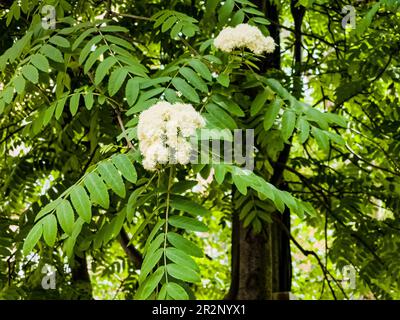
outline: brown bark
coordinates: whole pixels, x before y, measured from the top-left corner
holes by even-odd
[[[141,265],[142,265],[143,259],[142,254],[130,243],[130,239],[123,227],[120,232],[119,239],[121,246],[122,247],[129,258],[133,263],[136,269],[140,269]]]
[[[232,260],[231,287],[226,299],[249,299],[253,300],[270,299],[288,300],[290,297],[292,270],[291,266],[290,239],[287,233],[283,231],[278,223],[265,224],[264,231],[257,235],[243,227],[238,218],[239,213],[234,211],[232,229]],[[294,56],[295,66],[293,86],[293,95],[300,99],[302,90],[301,73],[301,26],[305,11],[303,7],[294,7],[296,1],[292,1],[291,10],[295,25],[295,45]],[[272,22],[269,29],[271,35],[279,46],[279,11],[272,0],[258,0],[255,1],[265,14],[266,18]],[[290,152],[290,144],[286,144],[284,150],[280,153],[277,163],[274,167],[274,173],[269,182],[280,188],[287,189],[283,178],[284,164],[288,161]],[[261,70],[265,71],[271,68],[280,69],[280,50],[278,49],[262,62]],[[278,212],[274,213],[290,233],[290,212],[287,208],[282,215]]]
[[[271,224],[265,224],[263,232],[256,234],[244,227],[241,221],[239,221],[237,209],[233,205],[232,242],[232,259],[231,282],[230,290],[226,298],[231,299],[260,300],[273,298],[274,282],[278,281],[274,278],[273,257],[274,247],[273,242],[275,238],[273,234],[273,228]],[[267,0],[258,0],[257,3],[260,9],[262,9],[268,19],[275,21],[279,21],[278,11],[276,7]],[[270,68],[275,68],[279,69],[280,63],[280,57],[279,50],[275,50],[278,52],[268,56],[262,63],[261,68],[264,72]],[[269,32],[279,46],[279,30],[276,23],[271,25]],[[233,194],[235,193],[235,189],[233,189]]]
[[[272,299],[273,281],[273,277],[271,265],[272,263],[272,238],[271,225],[267,224],[265,228],[265,232],[260,234],[255,235],[253,232],[240,226],[240,258],[239,271],[240,277],[238,283],[238,291],[236,299],[251,300],[255,300]]]
[[[80,257],[76,255],[75,258],[74,264],[71,268],[72,276],[72,287],[75,291],[75,295],[74,299],[83,300],[89,300],[93,299],[92,291],[92,287],[88,271],[86,257]]]

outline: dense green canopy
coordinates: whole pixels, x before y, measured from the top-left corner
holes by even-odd
[[[291,0],[160,1],[9,0],[0,2],[0,299],[223,299],[272,299],[289,290],[300,299],[400,299],[400,239],[399,92],[400,4],[398,0],[362,1]],[[206,119],[206,128],[229,135],[236,129],[253,129],[255,136],[253,171],[246,170],[240,163],[165,164],[152,171],[144,169],[137,129],[139,114],[160,101],[191,104]],[[277,45],[273,53],[256,54],[243,47],[224,53],[212,41],[224,28],[242,23],[254,25],[266,36],[270,35]],[[55,270],[55,289],[46,287],[50,278],[48,267]]]

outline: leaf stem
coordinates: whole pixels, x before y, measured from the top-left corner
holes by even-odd
[[[169,210],[170,204],[169,206],[170,200],[170,190],[172,185],[173,175],[173,171],[174,167],[172,166],[171,165],[170,169],[168,181],[167,193],[166,204],[165,223],[164,238],[164,248],[163,246],[164,254],[164,264],[165,280],[168,285],[168,277],[166,268],[167,264],[167,260],[166,253],[167,242],[168,224]]]

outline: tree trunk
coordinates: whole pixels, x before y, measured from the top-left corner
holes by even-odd
[[[93,299],[92,291],[92,287],[89,274],[88,272],[87,265],[86,257],[75,256],[74,264],[71,269],[72,269],[72,288],[74,289],[75,293],[74,299],[83,300],[89,300]]]
[[[246,299],[250,300],[273,299],[288,300],[290,297],[292,270],[291,264],[290,239],[276,221],[265,225],[262,233],[256,235],[244,227],[238,217],[240,212],[233,205],[231,287],[226,299]],[[300,98],[302,90],[301,75],[301,26],[304,15],[304,7],[294,7],[296,1],[292,1],[291,9],[295,24],[295,45],[294,56],[295,66],[293,86],[293,93],[296,98]],[[272,0],[258,0],[255,1],[265,14],[266,18],[272,22],[268,29],[280,49],[279,32],[279,11]],[[287,189],[283,179],[284,164],[288,162],[290,151],[290,144],[285,144],[285,148],[278,157],[278,161],[274,166],[274,173],[269,182],[280,188]],[[261,67],[264,72],[271,68],[280,69],[280,50],[278,49],[263,61]],[[290,232],[290,212],[287,208],[282,215],[278,211],[274,214],[286,227]],[[232,197],[233,204],[236,197]]]

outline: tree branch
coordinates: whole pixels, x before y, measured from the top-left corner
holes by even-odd
[[[141,269],[140,268],[142,264],[143,260],[142,254],[130,243],[130,241],[129,237],[124,228],[122,228],[119,235],[119,239],[121,246],[124,250],[127,255],[137,269]]]

